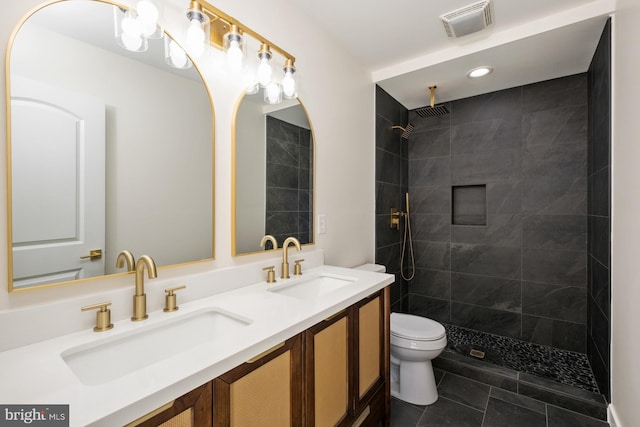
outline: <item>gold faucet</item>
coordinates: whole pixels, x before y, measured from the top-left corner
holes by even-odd
[[[278,249],[278,245],[277,241],[274,236],[270,235],[266,235],[262,237],[260,244],[260,246],[264,248],[266,244],[267,241],[271,241],[273,248],[273,250],[277,250]]]
[[[282,279],[286,279],[290,278],[289,272],[288,253],[288,248],[290,244],[293,244],[299,252],[301,248],[299,241],[293,237],[288,237],[284,242],[282,247],[283,257],[281,276]]]
[[[144,292],[144,270],[147,269],[148,278],[153,279],[157,277],[157,269],[155,263],[152,258],[146,255],[142,255],[137,261],[135,267],[136,274],[135,285],[135,293],[133,299],[134,303],[132,321],[140,321],[148,318],[146,310],[146,296]]]
[[[133,255],[130,251],[126,250],[122,250],[118,255],[116,261],[116,268],[120,268],[124,267],[125,261],[127,266],[127,272],[131,272],[135,270],[135,260]]]

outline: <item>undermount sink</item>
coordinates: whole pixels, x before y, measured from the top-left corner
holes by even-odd
[[[163,322],[129,332],[124,335],[107,338],[98,342],[74,347],[63,352],[60,356],[80,381],[87,385],[97,385],[113,380],[163,360],[207,342],[223,338],[229,339],[235,332],[249,325],[252,321],[244,317],[217,309],[210,309],[203,311],[186,314],[174,320]]]
[[[280,284],[270,287],[269,291],[288,296],[302,299],[313,298],[321,296],[340,289],[354,282],[357,279],[343,276],[325,275],[321,275],[305,279],[300,280],[293,282]]]

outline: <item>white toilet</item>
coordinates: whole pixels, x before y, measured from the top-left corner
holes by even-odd
[[[447,341],[445,328],[439,323],[430,319],[413,315],[398,313],[391,313],[390,325],[391,363],[391,392],[392,396],[412,404],[427,405],[434,403],[438,397],[434,375],[431,361],[441,353],[446,346]]]

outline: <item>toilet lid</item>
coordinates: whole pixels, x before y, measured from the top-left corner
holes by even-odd
[[[440,339],[446,335],[445,328],[439,323],[430,319],[418,316],[400,313],[391,313],[390,319],[391,333],[395,336],[408,339],[428,341]]]

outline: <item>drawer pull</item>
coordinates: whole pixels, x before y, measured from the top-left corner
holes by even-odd
[[[245,363],[254,363],[258,360],[267,355],[285,346],[285,342],[281,342],[283,343],[278,344],[275,346],[246,361],[248,362]]]

